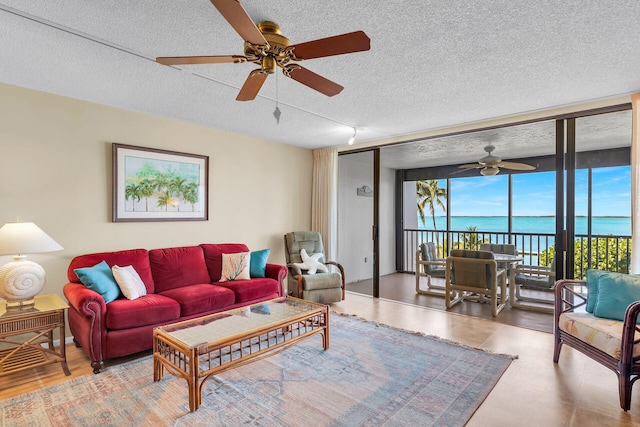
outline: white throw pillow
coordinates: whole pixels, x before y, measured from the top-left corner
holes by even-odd
[[[142,296],[146,295],[147,292],[144,283],[132,265],[122,267],[115,265],[112,268],[112,272],[117,284],[124,295],[128,300],[133,300]]]
[[[222,254],[222,269],[220,282],[238,280],[250,280],[250,252],[240,252],[242,253]]]

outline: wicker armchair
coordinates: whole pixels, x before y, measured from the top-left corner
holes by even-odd
[[[556,283],[555,289],[554,336],[554,352],[553,359],[554,363],[558,363],[561,349],[563,345],[568,345],[613,371],[618,376],[620,407],[627,412],[630,408],[632,387],[640,374],[640,330],[636,324],[640,313],[640,301],[633,302],[626,309],[623,321],[604,319],[598,318],[584,311],[587,303],[586,290],[586,282],[575,280],[561,280]],[[604,340],[599,340],[597,336],[602,336]],[[613,347],[611,343],[620,344]]]

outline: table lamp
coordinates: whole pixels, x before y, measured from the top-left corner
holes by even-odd
[[[14,255],[14,260],[0,267],[0,297],[7,301],[7,307],[28,306],[34,303],[33,297],[41,291],[45,283],[45,271],[39,264],[27,260],[24,254],[50,252],[64,249],[33,222],[16,222],[14,223],[6,223],[0,230],[0,255]]]

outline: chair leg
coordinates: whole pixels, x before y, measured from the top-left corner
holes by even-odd
[[[627,412],[630,408],[631,400],[632,383],[628,372],[626,372],[626,369],[622,369],[618,375],[619,389],[619,393],[620,405],[623,410]]]
[[[561,339],[557,336],[555,336],[554,343],[554,349],[553,362],[557,364],[558,363],[561,350],[563,343]]]

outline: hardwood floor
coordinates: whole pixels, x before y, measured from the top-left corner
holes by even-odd
[[[511,308],[509,304],[501,312],[498,317],[491,317],[491,309],[489,305],[470,302],[463,302],[452,307],[449,312],[484,318],[492,321],[550,333],[553,333],[553,314]],[[380,298],[436,309],[442,311],[446,310],[443,297],[423,295],[415,293],[415,275],[411,273],[394,273],[380,277]],[[347,290],[367,295],[372,295],[372,279],[347,284]],[[432,284],[444,286],[444,279],[432,278]],[[553,297],[548,293],[538,293],[534,296],[547,299]],[[421,288],[426,290],[427,278],[423,276],[421,280]],[[527,291],[532,296],[532,291]]]
[[[475,347],[519,356],[507,370],[491,393],[469,422],[467,426],[623,426],[640,425],[640,390],[634,390],[631,411],[625,412],[619,408],[616,376],[604,367],[568,347],[563,348],[559,364],[552,363],[553,338],[551,334],[512,326],[486,319],[479,318],[356,294],[348,293],[345,301],[331,305],[333,311],[353,315],[399,328],[431,334]],[[88,360],[82,351],[68,343],[67,352],[71,377],[66,377],[58,364],[20,373],[0,377],[0,400],[26,392],[39,389],[87,374],[92,375]]]

